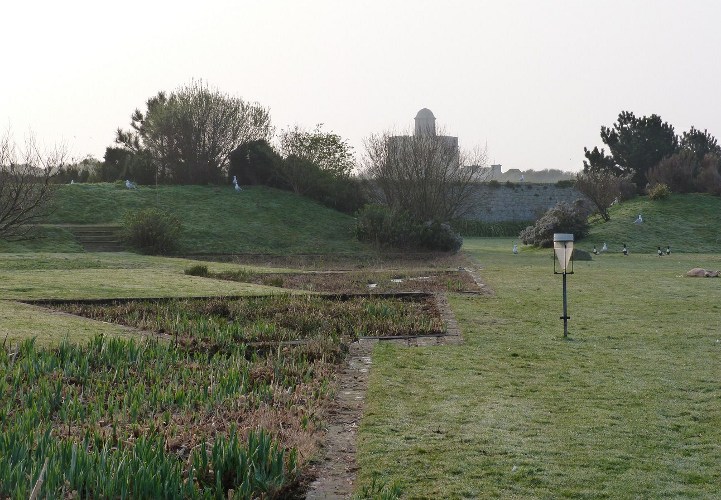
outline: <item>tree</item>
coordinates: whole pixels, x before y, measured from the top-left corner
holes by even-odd
[[[279,177],[283,159],[264,138],[243,143],[230,153],[230,164],[228,172],[228,183],[234,176],[240,185],[264,185],[284,189],[288,188]]]
[[[595,171],[591,170],[577,174],[574,187],[588,198],[604,221],[609,221],[610,217],[608,210],[615,201],[621,197],[621,189],[623,178],[608,171],[599,170]]]
[[[472,208],[471,202],[472,186],[487,174],[485,151],[478,150],[471,152],[460,151],[454,138],[441,135],[394,136],[387,133],[372,135],[365,140],[365,155],[363,161],[363,174],[369,177],[382,196],[382,201],[394,210],[408,212],[415,220],[424,221],[432,220],[447,221],[461,217]]]
[[[285,130],[280,133],[278,143],[278,149],[285,161],[281,174],[296,193],[302,194],[310,188],[307,177],[309,165],[314,165],[322,172],[333,178],[340,179],[349,178],[355,166],[355,161],[352,147],[338,135],[332,132],[323,132],[322,124],[318,124],[314,130],[309,131],[297,126]]]
[[[8,240],[26,239],[32,237],[33,225],[39,222],[50,210],[50,204],[54,190],[52,181],[57,172],[64,165],[65,153],[60,147],[47,154],[41,152],[33,137],[27,138],[24,150],[20,150],[9,133],[0,138],[0,238]]]
[[[136,109],[131,118],[131,131],[117,130],[116,142],[136,154],[147,152],[155,169],[158,182],[171,182],[177,184],[200,184],[221,182],[228,167],[230,153],[239,145],[257,139],[270,139],[273,131],[268,110],[255,103],[247,103],[241,99],[209,88],[201,82],[193,82],[166,95],[163,91],[147,100],[145,114]]]
[[[693,154],[699,163],[707,154],[712,154],[721,158],[721,149],[715,137],[709,134],[707,130],[701,131],[692,126],[688,132],[684,132],[680,140],[680,150],[687,151]]]
[[[612,127],[601,126],[601,139],[609,147],[610,156],[606,156],[603,149],[594,148],[590,151],[584,148],[587,161],[584,161],[584,171],[601,170],[623,175],[629,174],[640,191],[646,186],[646,173],[664,158],[673,155],[678,149],[678,139],[675,134],[673,126],[665,122],[657,115],[637,118],[632,112],[622,111]]]

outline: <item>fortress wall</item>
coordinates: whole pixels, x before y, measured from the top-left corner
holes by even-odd
[[[472,207],[468,214],[465,218],[487,222],[518,221],[529,221],[536,220],[546,211],[562,201],[571,203],[584,196],[572,187],[561,187],[555,184],[514,183],[512,187],[502,182],[498,185],[478,184],[474,186],[470,202]]]

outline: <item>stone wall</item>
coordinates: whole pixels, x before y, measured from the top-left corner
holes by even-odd
[[[474,186],[470,202],[472,207],[468,214],[465,218],[487,222],[518,221],[534,221],[550,208],[562,201],[571,203],[584,196],[571,187],[563,187],[553,184],[515,183],[511,186],[504,183],[493,185],[484,183]]]

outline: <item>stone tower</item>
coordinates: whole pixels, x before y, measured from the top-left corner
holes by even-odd
[[[435,117],[431,111],[427,108],[422,108],[417,114],[415,118],[415,136],[436,136]]]

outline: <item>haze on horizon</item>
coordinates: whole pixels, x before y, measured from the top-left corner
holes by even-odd
[[[576,171],[582,169],[584,147],[602,146],[599,134],[602,125],[611,126],[621,110],[633,111],[637,116],[658,114],[680,134],[693,126],[721,138],[721,111],[717,92],[721,85],[721,68],[716,53],[721,45],[721,1],[613,0],[598,2],[513,0],[505,2],[450,0],[335,2],[328,0],[246,2],[211,0],[202,3],[130,0],[122,4],[91,1],[54,2],[43,0],[5,5],[0,42],[3,46],[5,75],[0,81],[0,126],[19,142],[31,131],[46,146],[63,143],[77,160],[89,155],[102,159],[106,147],[112,145],[117,127],[128,128],[132,112],[160,90],[171,91],[195,79],[227,93],[267,106],[277,130],[297,124],[311,129],[317,123],[349,140],[360,157],[365,136],[386,131],[410,131],[417,111],[427,106],[447,134],[458,136],[462,147],[487,146],[489,162],[503,164],[503,169]]]

